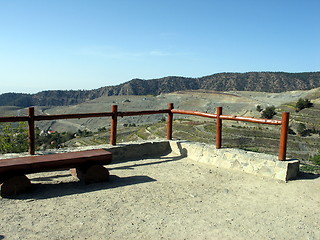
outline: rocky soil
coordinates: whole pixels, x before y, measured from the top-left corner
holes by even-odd
[[[320,239],[320,178],[316,175],[303,175],[297,180],[286,183],[198,163],[177,155],[167,155],[160,158],[133,160],[108,165],[111,175],[110,182],[87,185],[80,184],[66,170],[28,175],[35,185],[33,193],[21,195],[12,199],[0,199],[0,239],[148,239],[315,239]]]

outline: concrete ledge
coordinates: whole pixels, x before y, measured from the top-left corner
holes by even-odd
[[[141,159],[151,157],[166,155],[170,153],[172,151],[170,146],[169,141],[156,141],[152,142],[130,142],[126,144],[119,144],[115,146],[111,146],[104,149],[112,153],[112,161],[113,163],[120,162],[124,160]]]
[[[256,175],[287,181],[296,178],[299,171],[299,160],[293,160],[279,161],[276,156],[273,155],[246,151],[239,149],[216,149],[214,145],[183,141],[170,141],[170,144],[172,151],[185,156],[195,161],[214,165],[222,168],[233,169]]]

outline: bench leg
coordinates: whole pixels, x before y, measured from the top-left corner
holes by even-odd
[[[31,189],[31,183],[29,179],[24,175],[20,175],[18,176],[13,176],[3,181],[0,185],[0,193],[1,197],[8,197],[23,193],[29,192]]]
[[[74,168],[70,169],[71,175],[78,178],[78,179],[86,184],[100,182],[107,181],[109,178],[109,173],[108,169],[100,165],[92,165],[92,166],[81,168]]]

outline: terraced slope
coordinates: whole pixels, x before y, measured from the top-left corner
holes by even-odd
[[[173,102],[176,109],[194,110],[214,113],[216,107],[223,106],[223,114],[230,114],[234,115],[260,117],[260,113],[256,111],[257,104],[264,108],[269,105],[274,105],[278,113],[274,119],[280,119],[282,111],[290,111],[290,126],[295,133],[299,124],[303,123],[308,128],[320,131],[320,88],[311,90],[305,91],[294,91],[282,93],[241,92],[237,91],[227,92],[219,92],[202,90],[192,91],[185,91],[155,96],[106,96],[77,105],[49,108],[42,108],[36,107],[37,114],[53,114],[110,111],[112,103],[118,105],[119,111],[132,111],[167,108],[167,103]],[[277,154],[279,139],[279,127],[261,125],[237,122],[223,121],[223,146],[241,148],[256,151]],[[118,127],[118,142],[165,138],[165,114],[155,115],[119,118]],[[210,143],[214,144],[215,129],[214,120],[183,115],[175,115],[173,138]],[[85,129],[96,132],[98,128],[105,127],[109,130],[110,118],[93,118],[91,119],[46,121],[37,123],[38,128],[73,132]],[[319,134],[313,134],[303,137],[296,135],[289,135],[288,150],[288,157],[306,159],[319,152],[320,148]],[[68,145],[94,145],[108,142],[109,132],[97,133],[93,136],[81,139],[76,138],[70,141]],[[308,98],[314,103],[314,107],[295,112],[295,104],[299,98]],[[26,113],[26,109],[21,109],[14,107],[2,107],[0,110],[11,115],[22,115]]]

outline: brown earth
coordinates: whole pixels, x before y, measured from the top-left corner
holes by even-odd
[[[108,165],[111,175],[111,182],[86,185],[82,185],[69,175],[69,171],[60,171],[28,175],[35,185],[33,193],[21,195],[13,199],[0,199],[0,239],[190,239],[320,239],[320,178],[316,175],[303,175],[300,179],[286,183],[202,164],[174,155],[167,155],[160,158],[136,160]]]

